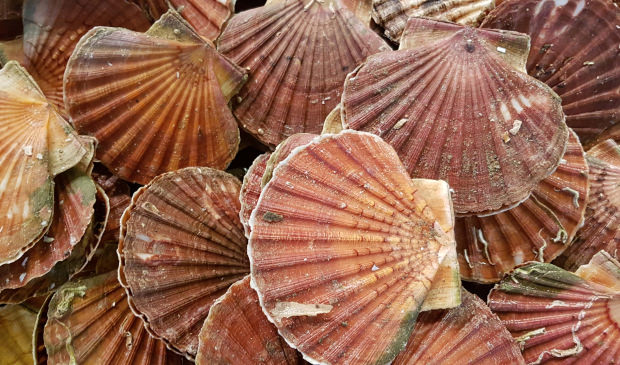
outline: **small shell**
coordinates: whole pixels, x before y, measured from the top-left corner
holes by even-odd
[[[327,116],[323,125],[323,130],[322,128],[321,134],[329,134],[327,133],[336,134],[343,130],[342,119],[341,113],[342,113],[341,105],[339,103]]]
[[[32,336],[36,319],[36,312],[33,312],[20,305],[8,305],[0,308],[0,365],[30,365],[33,363],[32,346]]]
[[[562,253],[568,246],[583,223],[588,197],[588,167],[583,151],[575,133],[571,131],[568,146],[559,166],[554,173],[540,182],[526,201],[507,211],[494,215],[482,217],[469,217],[457,218],[456,229],[461,275],[467,280],[486,283],[499,281],[503,274],[528,261],[535,261],[549,262]]]
[[[490,13],[482,25],[484,27],[506,29],[528,34],[531,38],[531,47],[527,65],[528,73],[549,85],[561,98],[568,126],[574,129],[583,142],[620,120],[620,96],[617,91],[620,86],[620,59],[618,55],[620,40],[620,9],[610,0],[523,0],[505,2]]]
[[[198,165],[225,168],[236,154],[239,142],[239,130],[227,103],[245,81],[244,71],[216,52],[211,43],[202,40],[175,12],[171,11],[166,14],[145,33],[137,33],[121,28],[96,27],[87,33],[78,44],[68,63],[64,81],[66,108],[76,128],[82,133],[96,137],[99,142],[97,157],[118,176],[126,180],[145,184],[158,174],[184,167]]]
[[[523,73],[529,38],[518,33],[483,30],[420,18],[410,18],[400,50],[372,55],[355,71],[348,75],[343,92],[342,104],[345,127],[374,133],[381,136],[395,148],[410,174],[416,177],[446,180],[454,191],[454,207],[457,215],[486,214],[507,209],[525,200],[538,183],[553,172],[558,165],[566,147],[568,132],[558,97],[548,86]]]
[[[606,129],[595,137],[591,139],[584,145],[584,149],[587,151],[598,144],[608,139],[613,139],[616,143],[620,143],[620,123]]]
[[[238,198],[241,184],[235,177],[223,172],[207,168],[186,168],[159,176],[134,194],[132,202],[123,215],[121,223],[121,239],[119,245],[120,268],[119,275],[129,294],[130,304],[135,313],[141,316],[152,335],[163,340],[188,357],[195,356],[198,345],[198,334],[213,302],[227,291],[229,286],[249,273],[249,264],[246,252],[246,240],[239,218],[240,204]]]
[[[583,266],[574,274],[550,264],[540,263],[531,263],[515,270],[496,285],[489,295],[489,306],[497,314],[520,345],[526,362],[535,364],[563,362],[581,364],[611,364],[620,362],[620,289],[620,264],[605,252],[602,251],[595,255],[589,265]]]
[[[449,239],[436,222],[421,195],[415,188],[393,149],[379,138],[367,133],[344,130],[341,134],[321,136],[308,145],[296,149],[276,167],[272,178],[262,191],[259,201],[250,218],[251,236],[248,251],[252,265],[252,287],[257,290],[264,312],[290,345],[301,351],[305,359],[314,363],[389,363],[403,348],[440,263],[447,253]]]
[[[261,364],[299,364],[300,360],[296,351],[289,347],[286,343],[278,334],[276,327],[268,321],[260,306],[256,292],[250,286],[250,277],[246,276],[245,278],[232,285],[225,294],[216,301],[213,305],[199,335],[199,347],[196,359],[196,364],[228,364],[232,365]]]
[[[413,17],[423,17],[448,21],[464,25],[477,26],[484,17],[494,6],[494,0],[437,0],[431,1],[409,0],[373,0],[373,7],[372,16],[376,23],[385,28],[385,35],[393,41],[398,43],[405,28],[408,18]]]
[[[255,207],[260,195],[261,189],[261,183],[266,167],[268,161],[272,153],[265,153],[258,156],[253,162],[244,177],[239,197],[240,205],[241,203],[240,216],[240,220],[243,226],[246,237],[249,237],[250,233],[249,219],[251,215],[252,211]]]
[[[48,356],[47,363],[51,365],[58,364],[134,364],[138,365],[157,364],[184,364],[183,358],[167,350],[164,343],[149,336],[141,320],[132,313],[129,307],[125,291],[118,281],[116,271],[102,275],[65,284],[55,293],[50,302],[43,337]]]
[[[601,250],[605,250],[618,260],[620,255],[620,146],[611,139],[602,142],[589,150],[586,155],[589,169],[590,193],[587,206],[585,220],[582,228],[577,232],[577,236],[570,247],[556,260],[557,264],[569,270],[573,271],[579,266],[589,261],[592,256]]]
[[[243,128],[262,142],[272,147],[295,133],[320,133],[325,117],[339,102],[345,77],[368,55],[384,50],[390,47],[337,0],[318,1],[312,0],[278,0],[260,8],[249,10],[233,16],[218,41],[218,50],[240,65],[249,69],[251,78],[235,100],[234,112]]]
[[[461,296],[463,301],[461,305],[449,310],[426,312],[420,315],[406,347],[394,361],[392,365],[419,364],[433,364],[437,365],[462,364],[490,365],[505,364],[525,364],[518,346],[497,316],[491,312],[485,303],[473,294],[463,290]]]

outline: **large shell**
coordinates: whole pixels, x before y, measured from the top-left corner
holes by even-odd
[[[158,174],[184,167],[199,165],[225,169],[236,153],[239,142],[239,129],[227,104],[246,78],[244,71],[216,52],[209,41],[203,41],[174,11],[169,11],[145,33],[139,33],[120,28],[97,27],[88,32],[78,44],[68,63],[64,81],[66,109],[79,132],[96,137],[99,142],[97,157],[118,176],[126,180],[145,184]]]
[[[265,153],[260,155],[255,159],[245,175],[239,197],[241,206],[240,211],[240,220],[243,226],[246,237],[249,237],[250,231],[249,220],[252,211],[255,207],[258,201],[262,187],[261,186],[262,179],[266,169],[267,163],[272,153]]]
[[[424,0],[373,0],[373,7],[372,14],[374,21],[385,29],[385,35],[393,41],[398,43],[406,26],[408,18],[413,17],[424,17],[448,21],[464,25],[477,26],[484,17],[494,6],[494,0],[436,0],[432,1]]]
[[[246,11],[233,16],[218,41],[218,50],[240,65],[249,69],[250,78],[235,100],[234,112],[243,128],[262,142],[273,147],[289,136],[303,132],[319,134],[328,113],[338,104],[341,95],[343,82],[347,74],[369,55],[389,48],[385,42],[358,19],[338,0],[317,1],[311,0],[277,0],[263,7]]]
[[[492,313],[485,303],[474,295],[465,290],[461,292],[462,304],[454,309],[426,312],[420,315],[406,347],[394,361],[392,365],[423,364],[447,365],[452,364],[492,365],[503,364],[525,364],[519,348],[505,327],[496,315]]]
[[[259,364],[299,364],[300,360],[296,351],[289,347],[286,343],[278,334],[276,327],[268,321],[260,306],[257,294],[250,286],[250,277],[248,276],[232,285],[224,295],[218,299],[212,307],[201,331],[198,354],[196,358],[197,364],[228,364],[232,365]]]
[[[119,283],[116,271],[98,276],[68,283],[59,288],[52,298],[49,307],[43,337],[48,356],[47,363],[51,365],[58,364],[134,364],[139,365],[156,364],[167,365],[184,363],[183,358],[167,350],[164,343],[151,337],[145,329],[141,320],[132,313],[129,307],[125,291]]]
[[[24,39],[25,66],[37,82],[46,96],[60,111],[64,114],[63,89],[63,76],[67,62],[76,44],[84,34],[94,26],[122,26],[129,29],[140,31],[148,29],[149,23],[138,7],[125,1],[117,0],[82,1],[70,0],[25,0],[23,14],[24,26]]]
[[[489,294],[489,305],[499,316],[508,329],[521,345],[525,360],[529,363],[546,363],[611,364],[620,362],[620,264],[604,251],[595,255],[589,265],[583,266],[574,274],[550,264],[532,263],[517,269],[499,283]]]
[[[135,312],[141,315],[151,333],[169,343],[177,350],[191,357],[195,356],[198,345],[198,334],[213,302],[226,291],[229,286],[249,273],[249,264],[246,252],[246,239],[239,218],[240,204],[238,198],[241,184],[235,177],[223,172],[207,168],[186,168],[161,175],[134,194],[131,205],[124,213],[121,224],[121,240],[119,246],[121,283],[128,289],[131,305]]]
[[[374,133],[381,136],[395,148],[410,174],[416,177],[446,180],[455,191],[453,196],[455,212],[459,215],[491,213],[514,206],[527,198],[536,184],[553,172],[558,165],[566,147],[568,133],[558,96],[543,83],[523,73],[529,38],[518,33],[482,30],[421,18],[411,18],[401,43],[401,50],[370,56],[357,70],[348,75],[342,98],[344,127]]]
[[[590,149],[587,153],[587,160],[589,167],[590,193],[587,206],[584,226],[577,232],[577,236],[571,246],[555,261],[561,266],[573,272],[579,266],[586,263],[600,250],[605,250],[617,259],[619,258],[620,240],[620,146],[612,140],[607,140]]]
[[[32,339],[37,313],[19,305],[8,305],[0,308],[0,365],[30,365],[33,363],[32,352]]]
[[[571,132],[567,149],[558,167],[554,173],[540,182],[528,199],[516,207],[499,214],[483,217],[465,217],[457,219],[456,232],[461,274],[465,279],[480,282],[498,282],[503,274],[510,271],[515,267],[528,261],[550,262],[564,251],[570,244],[583,222],[588,196],[588,167],[583,150],[575,133]]]
[[[403,349],[439,265],[448,251],[449,239],[436,222],[421,195],[416,190],[393,149],[379,138],[367,133],[346,131],[336,135],[324,135],[304,147],[295,150],[275,168],[273,177],[264,188],[250,219],[251,233],[248,251],[251,260],[252,285],[257,291],[264,311],[288,343],[302,352],[306,359],[313,362],[332,363],[388,363]]]
[[[489,14],[482,25],[484,27],[506,29],[525,33],[531,36],[531,47],[527,65],[528,73],[547,83],[561,98],[567,124],[576,131],[583,142],[620,120],[620,97],[618,90],[620,83],[618,48],[620,41],[620,10],[611,0],[512,0],[506,1]]]

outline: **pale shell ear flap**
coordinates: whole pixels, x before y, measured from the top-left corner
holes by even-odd
[[[607,288],[616,293],[620,292],[620,264],[617,259],[611,256],[607,251],[603,250],[594,255],[588,264],[583,265],[578,268],[575,274],[586,280],[590,281]],[[618,313],[619,317],[620,319],[620,313]]]
[[[342,114],[341,104],[338,104],[327,116],[323,125],[323,130],[322,128],[321,134],[336,134],[340,132],[344,129],[341,112]]]
[[[620,147],[614,140],[608,139],[596,145],[587,151],[587,155],[591,157],[606,161],[611,164],[618,166],[620,166]]]

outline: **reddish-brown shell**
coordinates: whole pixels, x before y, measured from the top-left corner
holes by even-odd
[[[558,167],[554,173],[540,182],[527,200],[506,212],[484,217],[465,217],[457,218],[456,226],[457,248],[459,253],[460,269],[463,279],[480,282],[498,282],[503,274],[528,261],[550,262],[559,255],[568,247],[583,223],[589,189],[588,168],[583,150],[575,133],[571,132],[567,149]]]
[[[131,199],[130,189],[128,184],[109,172],[104,166],[97,164],[92,172],[92,176],[94,180],[105,192],[109,200],[110,208],[110,212],[108,220],[101,242],[103,244],[118,244],[120,226],[120,219],[125,209],[129,206]]]
[[[229,286],[249,273],[249,264],[246,252],[246,239],[239,218],[240,204],[238,200],[241,183],[232,175],[208,168],[191,167],[160,175],[135,193],[129,206],[122,217],[119,249],[121,282],[127,289],[132,310],[142,317],[152,336],[163,339],[175,349],[189,357],[195,356],[198,345],[198,334],[213,302],[227,291]]]
[[[392,364],[397,365],[429,364],[440,365],[460,364],[485,365],[509,364],[514,365],[525,363],[517,344],[500,320],[487,306],[482,300],[463,289],[461,293],[462,305],[448,310],[437,310],[420,314],[418,320],[405,349],[398,356]]]
[[[240,13],[232,17],[218,41],[218,50],[238,64],[249,69],[250,78],[234,101],[234,112],[242,127],[263,143],[273,147],[286,138],[296,133],[320,133],[325,118],[339,101],[345,76],[369,55],[390,47],[338,0],[315,1],[311,0],[274,0],[265,6]]]
[[[620,85],[620,59],[618,55],[618,44],[620,44],[620,10],[611,0],[511,0],[504,2],[489,14],[483,23],[482,27],[512,30],[528,34],[531,38],[531,46],[527,66],[528,73],[549,85],[561,98],[567,124],[577,132],[583,142],[620,120],[620,96],[618,92]]]
[[[144,184],[161,173],[189,166],[207,166],[225,169],[237,152],[239,141],[239,130],[227,103],[245,81],[245,72],[217,52],[211,43],[200,38],[172,9],[145,33],[139,33],[120,28],[96,27],[83,36],[68,62],[64,80],[66,109],[78,131],[96,137],[99,142],[97,156],[106,167],[123,179]]]
[[[371,134],[353,131],[345,131],[336,135],[325,135],[302,147],[296,149],[275,168],[272,178],[264,188],[250,219],[251,233],[248,251],[251,261],[252,287],[256,289],[264,311],[288,343],[299,350],[310,362],[335,363],[388,363],[403,349],[439,265],[449,249],[449,239],[435,220],[423,197],[418,193],[393,149],[379,138]]]
[[[454,207],[457,215],[488,214],[512,207],[526,199],[538,183],[556,169],[566,148],[568,132],[558,97],[547,85],[523,73],[529,37],[514,32],[483,30],[421,18],[410,18],[399,50],[372,55],[355,71],[348,75],[342,96],[343,120],[346,128],[370,132],[381,136],[395,148],[408,171],[414,177],[446,180],[454,191]]]
[[[591,139],[584,145],[584,149],[587,151],[598,144],[608,139],[613,139],[616,143],[620,143],[620,123],[606,129],[595,137]]]
[[[533,364],[546,363],[611,364],[620,362],[620,264],[603,250],[593,257],[589,264],[583,266],[574,274],[550,264],[542,263],[531,263],[516,269],[495,286],[489,295],[488,302],[491,309],[496,312],[513,336],[520,344],[526,361]]]
[[[249,237],[250,231],[249,221],[252,211],[255,207],[260,195],[262,178],[264,174],[271,153],[265,153],[258,156],[253,162],[244,177],[242,186],[240,191],[239,200],[241,205],[240,212],[240,220],[243,226],[246,237]]]
[[[33,361],[32,338],[37,315],[36,313],[20,305],[8,305],[0,308],[0,365],[32,365]]]

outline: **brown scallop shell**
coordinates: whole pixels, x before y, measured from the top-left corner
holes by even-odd
[[[567,124],[577,132],[583,142],[620,120],[620,97],[618,90],[620,83],[618,48],[620,41],[620,10],[611,0],[507,0],[488,15],[482,27],[513,30],[531,35],[531,47],[527,65],[528,73],[549,85],[561,98]]]
[[[130,187],[127,183],[111,173],[103,165],[97,165],[93,171],[92,176],[95,181],[105,192],[109,200],[110,206],[110,212],[107,224],[101,240],[102,244],[118,244],[120,226],[120,219],[125,209],[129,206],[131,199]]]
[[[244,277],[249,271],[249,264],[246,252],[246,239],[239,218],[240,203],[238,199],[241,183],[234,177],[226,173],[208,168],[187,168],[161,175],[135,193],[129,206],[122,217],[119,250],[121,283],[128,290],[131,308],[143,318],[150,333],[157,338],[161,338],[178,351],[189,357],[195,356],[198,345],[198,334],[213,302],[224,293],[231,284]]]
[[[213,304],[199,335],[199,347],[196,359],[196,364],[228,364],[232,365],[259,364],[299,364],[300,360],[296,351],[289,347],[286,343],[278,334],[276,327],[268,321],[260,306],[257,294],[250,286],[250,277],[246,276],[245,278],[232,285],[225,294]]]
[[[346,78],[342,100],[344,127],[374,133],[382,137],[395,148],[410,174],[415,177],[446,180],[454,191],[454,207],[457,215],[488,214],[507,209],[525,200],[538,183],[553,172],[558,165],[566,147],[568,131],[557,95],[545,84],[523,73],[528,43],[527,36],[512,32],[483,30],[421,18],[410,18],[399,51],[386,52],[371,56]]]
[[[495,286],[489,295],[488,303],[491,309],[496,312],[513,336],[520,343],[526,362],[535,364],[546,363],[603,364],[620,363],[620,264],[603,250],[593,257],[589,265],[583,266],[574,274],[550,264],[540,263],[531,263],[516,269]]]
[[[608,139],[613,139],[616,143],[620,143],[620,123],[606,129],[595,137],[591,139],[584,145],[584,149],[587,151],[598,144]]]
[[[240,191],[239,200],[241,205],[240,212],[240,220],[243,226],[246,237],[249,237],[250,231],[249,221],[252,211],[255,207],[260,195],[262,178],[264,174],[271,153],[265,153],[258,156],[253,162],[244,177],[242,186]]]
[[[599,250],[605,250],[618,260],[620,255],[620,146],[612,140],[607,140],[590,149],[586,155],[589,168],[590,193],[584,222],[572,244],[555,262],[568,270],[573,271],[590,260]]]
[[[540,182],[526,201],[507,211],[494,215],[482,217],[457,217],[456,228],[457,245],[462,277],[467,280],[486,283],[499,281],[503,274],[528,261],[550,262],[564,251],[568,247],[583,223],[589,189],[588,168],[583,150],[575,133],[571,131],[567,149],[558,167],[554,173]]]
[[[20,305],[8,305],[0,308],[0,365],[30,365],[33,363],[32,352],[32,337],[37,314],[34,312]]]
[[[72,363],[79,364],[181,364],[185,362],[182,357],[166,349],[164,342],[150,337],[141,320],[132,313],[127,300],[125,291],[118,281],[116,270],[105,274],[86,279],[68,283],[59,288],[52,298],[49,307],[43,337],[48,356],[47,363],[51,365]]]
[[[262,188],[269,182],[272,177],[274,168],[281,162],[291,154],[294,149],[309,143],[317,137],[317,134],[303,133],[296,133],[280,143],[270,157],[266,165],[265,171],[262,177],[261,186]]]
[[[373,6],[372,16],[375,22],[385,29],[385,35],[393,41],[398,43],[410,17],[422,17],[448,21],[463,25],[477,26],[490,10],[494,8],[494,0],[433,0],[429,1],[411,0],[372,0]]]
[[[95,27],[79,41],[67,65],[64,82],[66,109],[78,131],[96,137],[99,142],[97,157],[115,174],[126,180],[145,184],[158,174],[184,167],[200,165],[225,169],[237,152],[239,141],[239,130],[227,103],[245,81],[244,71],[216,52],[211,43],[203,40],[173,11],[169,11],[145,33],[139,33],[120,28]]]
[[[218,50],[241,66],[248,68],[250,75],[248,82],[241,90],[234,102],[234,112],[242,127],[263,143],[273,147],[289,136],[303,132],[319,134],[327,114],[339,103],[344,78],[368,55],[390,48],[385,42],[358,19],[338,0],[317,1],[313,0],[277,0],[259,8],[249,10],[233,16],[218,41]]]
[[[256,289],[264,312],[288,343],[303,353],[305,359],[314,363],[388,363],[404,348],[418,313],[439,266],[446,254],[449,239],[435,220],[423,197],[415,188],[393,149],[378,137],[364,132],[344,131],[339,134],[321,136],[308,145],[296,149],[275,168],[273,176],[264,189],[250,219],[251,231],[248,253],[251,261],[252,287]]]
[[[416,364],[432,364],[436,365],[463,364],[487,365],[508,364],[525,364],[519,348],[509,332],[499,319],[482,300],[463,289],[461,293],[462,305],[448,310],[440,310],[422,313],[419,317],[413,332],[405,348],[391,364],[395,365]]]

